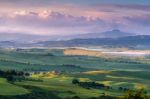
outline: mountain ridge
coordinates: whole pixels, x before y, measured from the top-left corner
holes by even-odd
[[[123,32],[117,29],[114,29],[114,30],[102,32],[100,33],[89,33],[83,34],[73,35],[75,36],[71,38],[73,39],[74,38],[116,38],[128,36],[133,36],[137,34],[133,33]]]
[[[17,33],[0,33],[0,41],[13,41],[26,42],[30,42],[45,41],[49,40],[52,41],[65,40],[69,40],[79,38],[84,38],[82,39],[89,38],[116,38],[120,37],[131,36],[136,35],[133,33],[123,32],[119,30],[115,29],[111,31],[109,31],[98,33],[88,33],[84,34],[68,35],[63,36],[59,35],[43,35],[33,34]]]
[[[66,40],[62,41],[51,41],[39,42],[35,43],[35,45],[48,47],[73,47],[80,46],[78,47],[87,46],[100,46],[115,47],[132,47],[143,46],[150,47],[150,35],[139,35],[135,36],[122,37],[118,38],[97,38],[81,39],[75,39],[64,41]]]

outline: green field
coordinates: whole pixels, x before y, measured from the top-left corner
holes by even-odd
[[[12,49],[0,49],[0,70],[7,70],[12,69],[20,71],[25,71],[33,73],[34,72],[41,72],[37,74],[33,74],[27,79],[34,79],[30,81],[28,80],[18,82],[10,83],[4,78],[0,78],[0,97],[6,97],[12,99],[18,99],[24,96],[30,96],[43,93],[45,98],[52,97],[59,98],[59,97],[63,98],[77,96],[84,99],[88,98],[101,96],[104,93],[111,96],[121,96],[125,93],[117,90],[119,87],[123,87],[136,90],[141,89],[145,89],[150,95],[150,62],[149,64],[150,58],[146,57],[140,59],[128,58],[127,57],[123,58],[116,58],[110,57],[112,58],[98,57],[90,56],[68,55],[63,55],[63,49],[24,49],[20,50]],[[103,84],[113,87],[113,89],[93,89],[95,88],[88,89],[72,84],[72,81],[75,77],[81,81],[92,81]],[[60,72],[57,74],[44,75],[43,72],[47,72],[55,71]]]
[[[6,79],[0,78],[0,88],[1,86],[0,91],[0,95],[18,95],[27,94],[31,92],[29,91],[28,90],[23,88],[16,85],[11,84],[6,81]]]

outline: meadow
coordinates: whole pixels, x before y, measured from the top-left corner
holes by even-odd
[[[4,78],[0,77],[0,97],[8,99],[19,99],[25,97],[33,96],[33,98],[39,95],[39,97],[49,99],[49,97],[53,97],[54,99],[65,98],[70,98],[78,96],[82,99],[85,99],[93,97],[98,97],[103,95],[107,95],[117,97],[115,96],[121,97],[126,93],[117,89],[120,87],[136,90],[144,89],[150,95],[150,59],[148,56],[136,57],[126,57],[103,54],[101,52],[97,52],[85,50],[71,49],[46,49],[32,48],[30,49],[0,49],[0,70],[12,70],[29,72],[31,75],[25,80],[21,81],[17,81],[10,83]],[[108,86],[112,87],[112,89],[106,89],[104,88],[100,89],[92,88],[88,89],[77,85],[72,84],[72,79],[77,79],[83,82],[94,82]]]

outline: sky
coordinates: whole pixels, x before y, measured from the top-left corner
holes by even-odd
[[[29,34],[52,35],[70,35],[88,33],[98,33],[115,29],[118,29],[122,31],[139,34],[150,35],[150,0],[0,0],[0,33],[24,33]]]

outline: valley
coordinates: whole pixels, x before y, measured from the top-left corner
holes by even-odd
[[[128,56],[123,56],[119,54],[115,55],[107,53],[100,51],[83,48],[77,48],[79,47],[75,48],[41,48],[43,49],[37,48],[20,49],[0,48],[0,69],[5,71],[10,70],[29,72],[30,76],[25,79],[27,80],[17,81],[10,83],[4,78],[0,78],[0,86],[4,85],[4,86],[0,91],[0,97],[19,99],[19,97],[25,97],[30,96],[37,97],[32,94],[37,94],[41,93],[43,97],[49,97],[53,96],[57,99],[61,98],[68,99],[75,99],[72,97],[79,97],[82,99],[103,96],[104,94],[109,96],[116,97],[122,97],[126,91],[119,91],[119,87],[128,89],[137,90],[144,89],[150,95],[150,79],[149,81],[150,73],[150,61],[149,54],[141,56],[132,56],[134,55]],[[112,89],[100,88],[86,88],[76,85],[72,84],[72,79],[77,79],[81,82],[93,82],[106,85]],[[137,54],[138,53],[147,53],[150,51],[146,50],[139,51],[137,50],[132,50],[133,53]],[[7,90],[8,86],[13,88],[11,90]],[[126,51],[131,51],[131,50],[126,49]],[[52,94],[46,94],[50,92]],[[4,84],[8,85],[7,87]],[[39,93],[36,91],[39,90]]]

